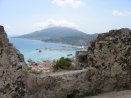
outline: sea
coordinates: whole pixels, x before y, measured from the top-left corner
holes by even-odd
[[[62,44],[58,43],[52,43],[44,42],[37,40],[32,40],[21,38],[17,38],[9,37],[10,42],[14,44],[13,45],[24,55],[24,58],[26,62],[30,59],[34,61],[39,62],[46,60],[56,60],[60,58],[60,57],[64,57],[73,58],[71,57],[75,56],[75,52],[78,51],[75,49],[77,48],[71,45]]]

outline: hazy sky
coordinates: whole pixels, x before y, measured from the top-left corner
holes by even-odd
[[[26,33],[30,33],[30,32],[53,26],[64,26],[76,28],[87,33],[99,33],[108,31],[111,29],[117,29],[125,27],[131,28],[131,0],[0,0],[0,23],[6,27],[6,30],[9,35],[18,35]]]

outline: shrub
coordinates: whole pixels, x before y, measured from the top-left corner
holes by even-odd
[[[72,64],[71,65],[71,60],[68,58],[61,57],[56,63],[54,66],[55,71],[56,70],[61,69],[69,69]]]

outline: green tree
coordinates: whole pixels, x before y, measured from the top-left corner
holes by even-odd
[[[71,65],[71,60],[68,58],[61,57],[56,63],[54,66],[55,71],[56,70],[61,69],[69,69],[72,64]]]

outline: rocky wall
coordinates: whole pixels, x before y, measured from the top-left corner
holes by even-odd
[[[98,84],[91,87],[96,88],[103,90],[104,91],[111,91],[115,89],[126,89],[130,88],[131,84],[131,30],[124,28],[123,29],[117,30],[112,30],[106,33],[105,33],[98,35],[97,39],[91,43],[91,48],[90,46],[87,52],[87,65],[97,69],[98,71],[99,72],[95,75],[95,79],[94,80],[93,76],[91,80],[93,85],[93,82],[99,83]]]
[[[24,62],[24,59],[22,54],[20,54],[20,52],[14,48],[14,46],[10,43],[9,42],[9,41],[6,34],[3,26],[0,26],[0,98],[24,98],[26,90],[25,89],[25,85],[23,81],[24,77],[24,72],[25,74],[24,70],[26,70],[26,66]]]

